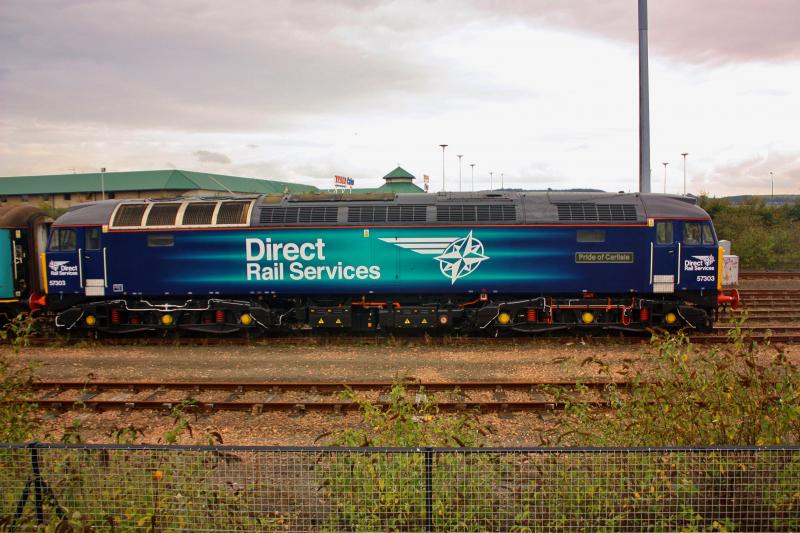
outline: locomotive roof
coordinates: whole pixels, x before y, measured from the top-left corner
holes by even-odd
[[[216,203],[247,204],[247,210],[243,211],[241,224],[226,224],[244,226],[363,225],[415,223],[429,225],[463,223],[492,224],[537,223],[548,224],[571,223],[603,224],[612,223],[644,224],[648,218],[710,218],[693,197],[647,193],[559,192],[528,192],[484,191],[471,193],[357,193],[349,194],[317,192],[285,195],[260,195],[228,197],[155,199],[151,200],[109,200],[77,205],[56,220],[55,226],[86,225],[105,225],[120,226],[119,221],[112,219],[120,206],[171,204]],[[149,227],[142,222],[133,226]],[[140,207],[140,216],[146,211]],[[166,229],[162,223],[157,229]]]

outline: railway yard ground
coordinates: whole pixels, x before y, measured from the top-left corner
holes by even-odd
[[[39,440],[80,439],[85,442],[116,442],[120,435],[136,436],[136,442],[159,443],[176,426],[173,408],[189,397],[196,403],[183,414],[191,430],[182,431],[177,442],[206,444],[220,436],[225,444],[306,445],[325,443],[327,434],[360,423],[361,417],[344,403],[336,390],[326,390],[322,384],[362,383],[365,396],[380,402],[390,382],[402,377],[412,382],[464,384],[461,391],[443,387],[434,398],[459,407],[482,403],[480,423],[486,430],[486,445],[540,445],[547,430],[557,424],[560,409],[539,392],[533,384],[549,382],[585,382],[603,379],[598,370],[606,365],[613,379],[623,380],[626,368],[647,371],[653,350],[647,337],[620,340],[613,335],[606,337],[565,336],[500,338],[414,337],[381,338],[324,336],[314,337],[263,338],[251,343],[189,343],[171,344],[82,342],[32,346],[15,351],[7,345],[1,348],[17,364],[33,363],[36,380],[54,384],[40,386],[35,397],[49,402],[40,408]],[[800,323],[800,307],[795,296],[800,293],[800,279],[743,279],[741,287],[752,327],[794,330]],[[784,352],[789,360],[800,365],[800,342],[789,336],[773,344],[771,352]],[[528,387],[503,387],[502,382],[528,382]],[[94,385],[102,382],[139,383],[127,386]],[[186,382],[183,388],[169,388],[166,383]],[[491,382],[485,387],[467,385],[476,382]],[[288,387],[269,386],[277,382],[287,383]],[[223,408],[242,401],[242,407]],[[776,299],[766,305],[761,297]],[[341,405],[319,407],[319,402]],[[121,408],[106,408],[117,401]],[[249,389],[242,384],[263,385]]]

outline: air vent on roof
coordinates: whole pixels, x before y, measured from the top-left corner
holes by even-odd
[[[175,224],[176,217],[180,204],[168,204],[153,204],[148,214],[145,226],[170,226]]]
[[[437,206],[437,222],[512,222],[517,220],[516,205],[481,204],[473,205],[441,205]]]
[[[224,201],[220,207],[217,216],[216,224],[243,224],[247,223],[247,212],[250,202],[238,201]]]
[[[208,202],[194,202],[186,205],[186,208],[184,212],[182,224],[185,225],[207,225],[211,224],[214,210],[216,206],[216,203]]]
[[[337,222],[338,214],[338,207],[320,206],[311,206],[307,207],[285,207],[265,208],[261,209],[259,219],[259,224],[293,224],[302,223],[309,224],[332,223]]]
[[[583,203],[557,203],[558,221],[575,222],[637,222],[637,213],[635,205],[631,204],[605,204]]]
[[[136,204],[132,205],[120,205],[117,211],[112,225],[116,227],[121,227],[140,226],[144,212],[147,206],[146,204]]]
[[[348,223],[389,223],[398,222],[403,223],[426,222],[426,205],[381,205],[379,206],[350,206],[348,209]]]

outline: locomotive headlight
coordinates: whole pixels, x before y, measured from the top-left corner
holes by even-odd
[[[172,315],[170,314],[165,314],[163,315],[162,315],[160,320],[163,325],[168,326],[172,324],[174,320]]]
[[[96,317],[93,315],[87,315],[85,319],[85,324],[90,327],[92,327],[96,325],[97,321]]]
[[[587,311],[587,312],[582,313],[581,318],[582,321],[586,324],[590,324],[594,321],[594,317],[592,313]]]
[[[499,314],[498,319],[499,324],[504,325],[506,325],[510,323],[511,319],[511,315],[508,313],[503,312]]]
[[[253,321],[253,316],[248,313],[243,313],[240,317],[240,323],[245,326],[247,326],[251,325]]]
[[[665,315],[665,320],[667,324],[674,324],[677,320],[677,315],[674,313],[670,312]]]

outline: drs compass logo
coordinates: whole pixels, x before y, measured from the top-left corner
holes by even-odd
[[[474,237],[472,231],[465,237],[403,238],[383,238],[379,240],[425,255],[432,255],[434,259],[438,261],[441,273],[450,280],[452,285],[459,279],[467,276],[476,270],[482,262],[490,258],[484,252],[484,246],[482,242]]]

